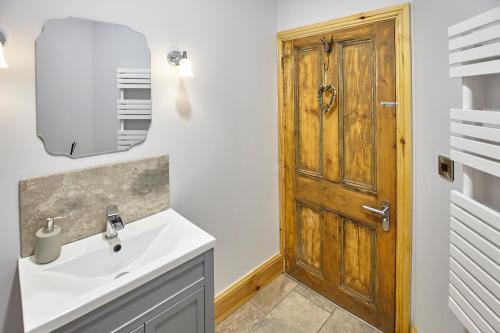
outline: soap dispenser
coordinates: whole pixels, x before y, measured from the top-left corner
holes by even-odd
[[[61,242],[61,226],[55,225],[55,221],[60,219],[63,217],[56,217],[54,218],[47,218],[45,226],[41,228],[36,232],[35,253],[35,259],[37,263],[42,264],[48,263],[54,261],[59,257],[61,250],[62,243]]]

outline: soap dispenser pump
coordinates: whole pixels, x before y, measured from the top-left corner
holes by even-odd
[[[62,243],[61,242],[61,227],[55,224],[56,220],[62,219],[62,217],[57,217],[53,218],[47,218],[45,226],[41,228],[36,232],[35,253],[35,259],[37,263],[42,264],[48,263],[53,261],[57,259],[60,255]]]

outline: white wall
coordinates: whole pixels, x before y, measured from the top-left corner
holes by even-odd
[[[464,331],[463,327],[447,307],[449,223],[449,192],[451,185],[437,175],[437,155],[449,153],[448,108],[461,106],[461,88],[459,80],[449,80],[448,74],[447,27],[466,18],[497,6],[499,0],[478,0],[473,2],[448,0],[414,0],[412,5],[414,98],[414,195],[412,299],[412,317],[420,333],[455,333]],[[289,0],[278,0],[278,31],[370,10],[390,6],[401,2],[389,0],[367,1],[342,1],[320,0],[311,1]]]
[[[266,0],[213,0],[209,2],[190,0],[177,1],[151,0],[146,3],[130,0],[88,1],[68,0],[1,0],[0,5],[0,29],[5,32],[8,39],[5,49],[6,57],[12,68],[0,71],[0,214],[0,331],[11,333],[19,331],[20,317],[18,290],[15,273],[19,250],[18,183],[20,179],[108,163],[170,153],[172,206],[217,238],[216,259],[216,292],[221,290],[278,252],[279,248],[277,139],[276,66],[275,46],[276,14],[275,2]],[[80,17],[128,25],[146,36],[152,53],[153,107],[153,123],[146,143],[127,152],[73,160],[48,155],[36,135],[35,118],[35,65],[34,42],[46,21],[53,18],[64,18],[69,16]],[[166,63],[166,51],[174,48],[188,49],[196,76],[182,83],[176,76],[176,70]]]

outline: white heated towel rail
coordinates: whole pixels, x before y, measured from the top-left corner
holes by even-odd
[[[117,138],[118,148],[122,150],[130,148],[132,146],[145,140],[147,135],[148,130],[118,130],[117,133]]]
[[[118,119],[122,120],[133,119],[151,119],[151,100],[145,100],[125,99],[121,99],[117,101],[117,115]]]
[[[480,76],[500,73],[500,7],[489,11],[448,28],[450,77],[455,78],[462,78],[463,96],[462,109],[454,109],[450,110],[451,158],[463,165],[463,192],[451,191],[450,243],[450,264],[449,305],[452,310],[470,332],[500,332],[500,213],[481,203],[479,198],[475,198],[475,187],[481,186],[482,176],[477,171],[500,177],[500,111],[480,109],[477,99],[482,90]]]
[[[119,90],[119,98],[117,101],[117,118],[120,122],[120,130],[117,131],[117,146],[119,150],[127,150],[132,146],[145,140],[147,134],[147,130],[127,130],[125,124],[126,120],[151,120],[152,116],[152,108],[151,99],[132,99],[126,98],[128,89],[141,89],[150,92],[146,95],[150,96],[151,82],[151,73],[149,69],[133,68],[117,68],[117,87]]]
[[[117,68],[117,84],[119,89],[151,89],[151,74],[150,69],[134,68]]]

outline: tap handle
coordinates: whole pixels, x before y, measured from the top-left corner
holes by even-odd
[[[111,205],[106,208],[106,212],[108,221],[108,224],[111,224],[113,229],[116,230],[120,230],[124,228],[124,224],[121,218],[116,205]]]
[[[108,218],[114,217],[118,215],[119,215],[118,208],[116,205],[111,205],[106,208],[106,213]]]

